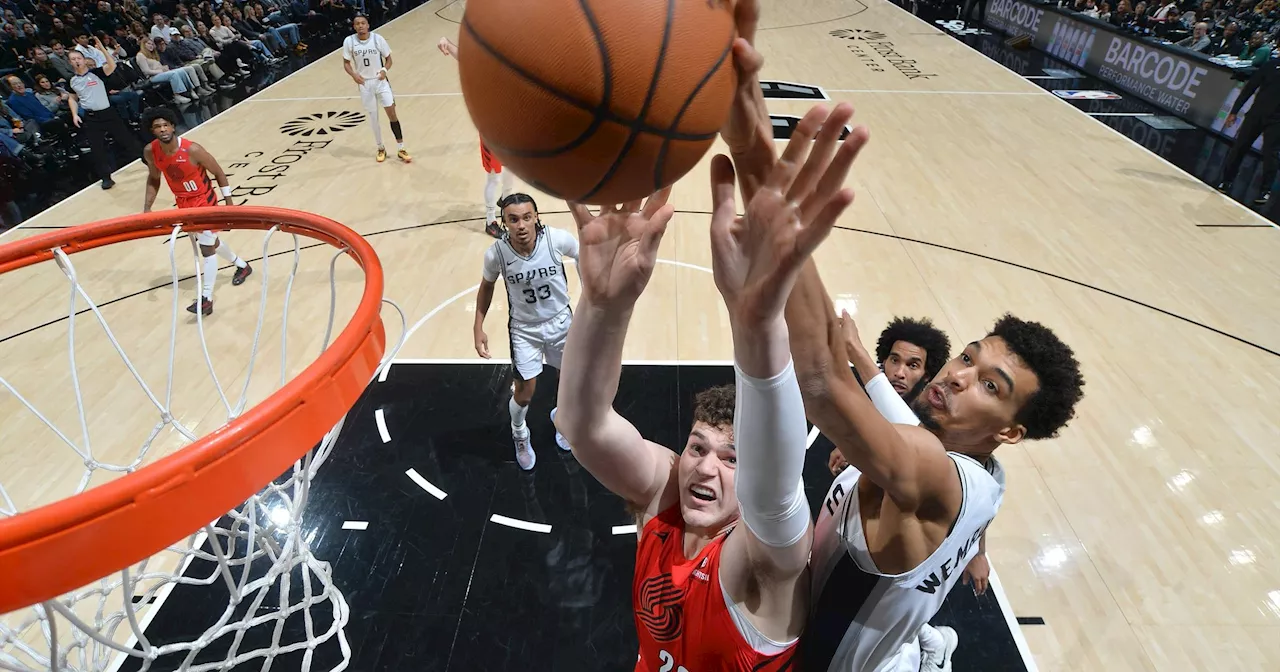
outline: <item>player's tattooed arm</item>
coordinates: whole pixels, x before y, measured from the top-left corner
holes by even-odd
[[[150,212],[156,199],[158,194],[162,176],[151,155],[148,144],[144,150],[143,157],[145,165],[148,167],[148,175],[144,199],[143,213]]]
[[[644,439],[636,428],[613,409],[622,369],[622,351],[634,306],[652,275],[661,238],[675,210],[666,204],[669,188],[654,195],[642,206],[640,200],[617,207],[606,207],[596,216],[582,204],[569,204],[578,228],[578,262],[583,294],[574,315],[563,357],[558,396],[557,427],[573,447],[575,458],[604,485],[644,514],[654,515],[678,500],[677,481],[673,475],[676,453]]]
[[[219,186],[225,205],[234,205],[232,199],[227,176],[224,170],[213,156],[197,143],[192,143],[189,152],[198,164],[212,174]]]

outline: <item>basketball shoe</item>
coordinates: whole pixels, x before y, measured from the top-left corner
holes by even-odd
[[[376,162],[381,163],[385,161],[387,157],[387,150],[383,147],[378,147],[376,155]]]
[[[412,163],[412,158],[408,151],[402,148],[397,151],[397,156],[402,162],[407,163]]]
[[[555,440],[559,448],[565,452],[569,452],[572,450],[571,446],[565,437],[556,428],[555,435]],[[551,410],[550,417],[554,426],[555,419],[558,407]]]
[[[946,626],[935,627],[925,624],[921,629],[919,641],[921,649],[921,672],[952,672],[952,656],[958,647],[958,636],[953,628]]]
[[[526,425],[522,431],[516,431],[513,427],[513,432],[512,436],[515,447],[516,459],[517,463],[522,470],[529,471],[533,469],[536,463],[536,456],[531,445],[530,434]]]

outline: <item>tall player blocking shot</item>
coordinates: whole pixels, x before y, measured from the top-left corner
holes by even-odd
[[[167,108],[151,108],[143,115],[143,123],[152,133],[155,138],[143,151],[143,159],[149,170],[144,202],[143,212],[150,212],[158,193],[162,173],[175,197],[179,209],[216,206],[218,199],[210,179],[210,172],[219,185],[219,192],[227,205],[233,205],[231,197],[232,191],[225,173],[217,161],[201,145],[176,136],[176,115]],[[186,310],[194,314],[199,309],[202,315],[209,316],[213,311],[212,297],[218,266],[215,254],[233,263],[236,267],[231,284],[238,286],[253,272],[249,264],[240,258],[211,231],[203,231],[192,237],[193,245],[198,244],[203,259],[201,296]]]
[[[345,37],[343,47],[344,69],[359,87],[362,103],[370,117],[376,146],[376,162],[384,162],[387,154],[383,143],[378,108],[384,109],[390,121],[391,128],[398,145],[397,158],[406,163],[412,162],[412,158],[405,147],[401,126],[397,116],[393,93],[388,78],[388,71],[393,65],[391,48],[383,37],[371,31],[367,17],[358,14],[352,23],[356,34]]]

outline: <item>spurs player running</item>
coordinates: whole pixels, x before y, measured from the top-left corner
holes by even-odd
[[[343,46],[344,69],[359,87],[362,102],[370,118],[377,150],[376,161],[382,163],[387,155],[382,138],[382,130],[380,124],[379,107],[384,109],[390,121],[391,128],[398,145],[397,158],[408,164],[413,160],[405,147],[401,125],[397,116],[393,93],[388,78],[388,71],[392,66],[392,53],[388,43],[382,36],[370,31],[368,18],[358,14],[352,23],[356,33],[345,38]]]
[[[508,323],[514,379],[509,409],[517,462],[522,470],[534,469],[536,459],[525,417],[544,363],[559,369],[572,318],[568,286],[563,257],[578,259],[578,241],[568,232],[542,225],[534,198],[518,192],[505,198],[500,204],[507,231],[501,239],[491,245],[484,257],[482,280],[478,289],[473,333],[475,349],[482,358],[490,358],[488,338],[482,325],[491,304],[496,283],[500,276],[505,282],[510,317]],[[556,441],[564,451],[570,448],[558,432]]]
[[[220,193],[226,205],[233,205],[231,198],[232,191],[225,173],[216,160],[200,145],[176,135],[176,115],[167,108],[151,108],[143,114],[143,125],[149,129],[155,138],[144,150],[143,157],[149,170],[144,202],[143,212],[150,212],[158,193],[162,173],[175,197],[179,209],[215,206],[218,200],[210,178],[210,172],[218,183]],[[198,309],[206,317],[214,310],[212,301],[218,266],[215,254],[233,263],[237,267],[232,279],[232,285],[241,285],[252,272],[251,266],[239,257],[212,231],[203,231],[193,236],[193,245],[198,243],[203,259],[201,296],[186,310],[194,314]]]
[[[513,173],[505,170],[501,162],[485,145],[482,138],[480,144],[480,153],[482,166],[486,173],[486,180],[484,194],[484,201],[486,208],[486,233],[495,238],[500,238],[503,232],[498,220],[499,209],[497,205],[500,193],[503,199],[513,191]],[[458,46],[443,36],[437,46],[442,53],[457,59]],[[499,189],[499,182],[501,182],[501,193]]]
[[[943,367],[910,407],[921,424],[891,424],[854,380],[843,341],[829,338],[841,327],[812,259],[798,255],[777,262],[783,268],[804,265],[786,308],[791,347],[809,419],[840,448],[850,465],[833,483],[819,514],[810,562],[813,581],[811,617],[800,647],[806,670],[893,672],[918,669],[915,639],[978,552],[980,537],[997,512],[1004,489],[991,454],[1001,445],[1052,437],[1069,421],[1082,394],[1083,380],[1071,349],[1045,326],[1007,316]],[[852,117],[852,107],[841,104],[820,135],[824,151],[833,151],[844,122]],[[865,143],[866,130],[858,127],[849,139]],[[847,143],[839,151],[857,151]]]

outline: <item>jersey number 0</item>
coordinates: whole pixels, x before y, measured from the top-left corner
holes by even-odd
[[[370,66],[370,59],[366,57],[366,58],[363,59],[363,64],[366,68]]]

